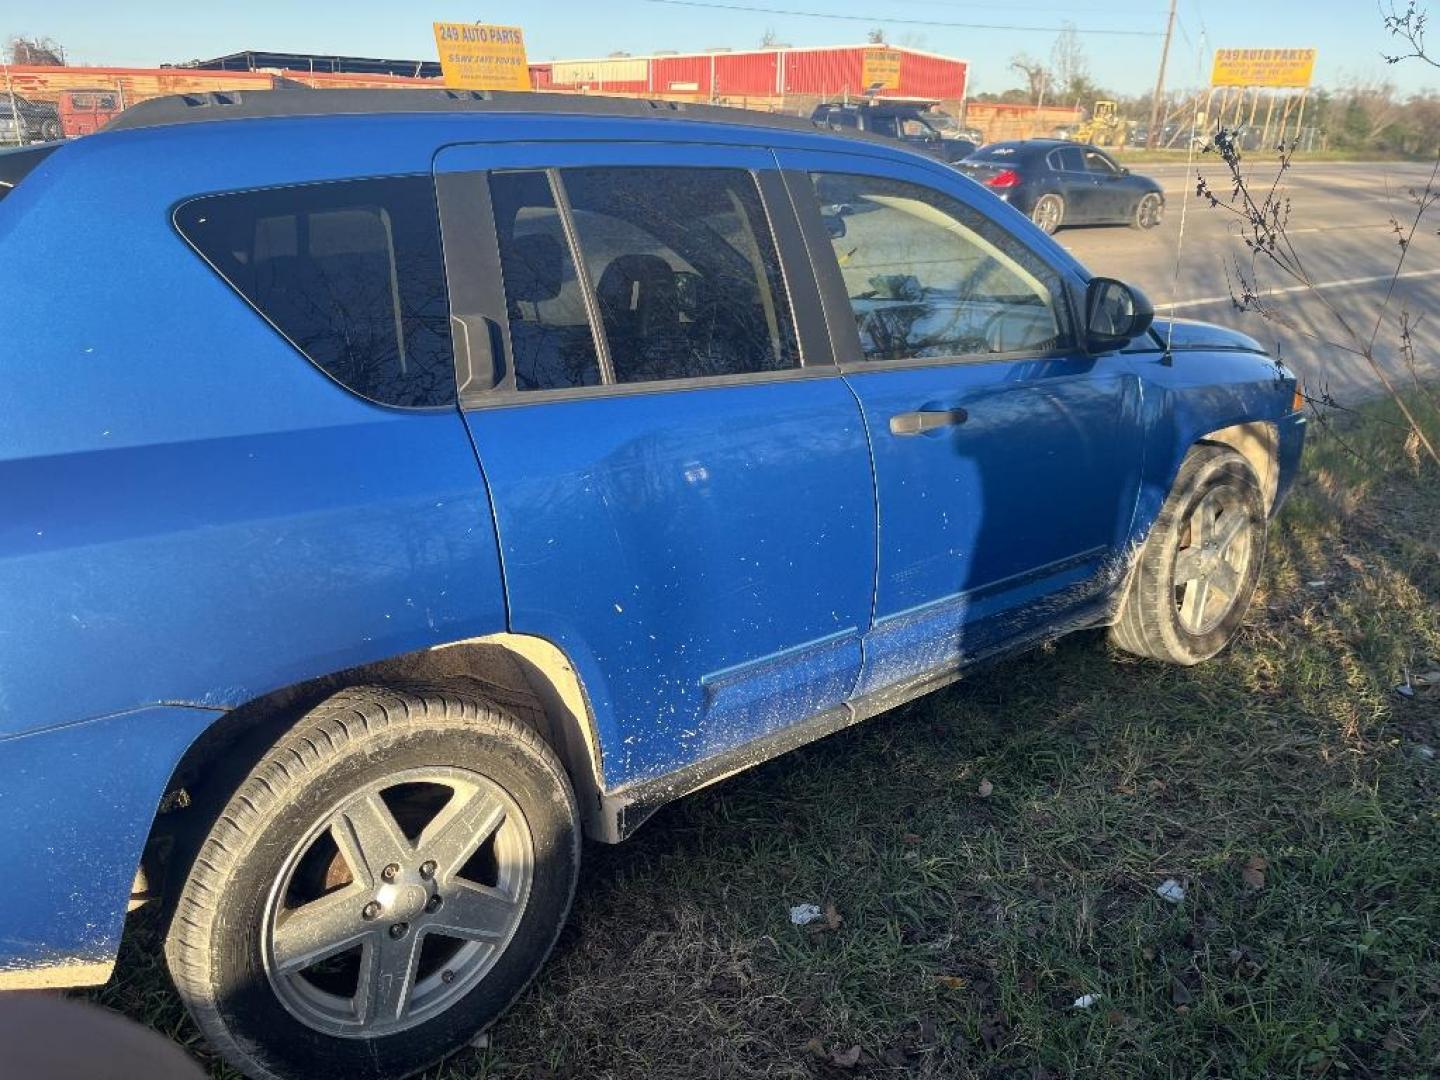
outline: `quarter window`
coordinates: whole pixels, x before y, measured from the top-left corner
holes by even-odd
[[[207,196],[184,203],[174,212],[177,229],[228,283],[315,364],[351,391],[382,404],[414,407],[452,404],[456,393],[447,296],[432,183],[430,177],[403,177],[329,183]]]
[[[979,212],[930,188],[876,177],[840,174],[815,174],[812,178],[819,201],[831,218],[826,222],[859,332],[863,357],[874,362],[985,354],[1048,352],[1064,343],[1060,279],[1045,263]]]

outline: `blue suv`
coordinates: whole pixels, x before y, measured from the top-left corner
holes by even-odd
[[[521,993],[556,940],[577,882],[582,838],[620,842],[664,803],[954,680],[974,664],[1086,627],[1104,626],[1121,649],[1184,665],[1211,657],[1234,637],[1259,573],[1269,520],[1294,477],[1304,435],[1294,378],[1247,336],[1200,323],[1158,322],[1140,291],[1088,272],[1021,215],[948,167],[898,147],[816,131],[807,121],[667,103],[459,92],[279,91],[152,100],[88,139],[0,155],[0,292],[11,310],[0,352],[0,855],[10,880],[37,883],[0,899],[0,988],[99,984],[111,974],[127,908],[159,903],[173,982],[208,1039],[248,1076],[374,1078],[407,1075],[466,1043]]]

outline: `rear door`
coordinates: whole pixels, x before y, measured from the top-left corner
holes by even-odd
[[[816,715],[841,711],[860,673],[861,637],[869,619],[875,560],[874,495],[864,428],[853,396],[833,363],[813,278],[773,156],[766,151],[663,144],[569,144],[449,147],[435,161],[451,297],[461,345],[462,405],[490,489],[503,559],[511,630],[554,641],[577,666],[597,719],[608,787],[669,772]]]
[[[1086,167],[1082,150],[1077,146],[1066,146],[1050,151],[1045,160],[1054,172],[1059,192],[1065,200],[1065,224],[1079,224],[1096,220],[1100,215],[1100,195],[1097,179]]]
[[[861,403],[872,442],[879,510],[879,559],[874,620],[866,638],[861,695],[943,672],[1026,636],[1091,619],[1126,561],[1118,549],[1132,516],[1139,471],[1138,383],[1119,356],[1086,357],[1076,346],[1066,273],[971,203],[965,185],[945,173],[868,155],[809,152],[780,157],[817,267],[841,367]],[[844,208],[839,222],[823,220],[819,207]]]

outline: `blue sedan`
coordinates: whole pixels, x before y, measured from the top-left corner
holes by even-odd
[[[983,146],[956,167],[1031,218],[1047,234],[1067,225],[1096,224],[1128,224],[1145,231],[1161,224],[1165,205],[1163,190],[1153,179],[1135,174],[1098,148],[1085,144],[1043,139],[999,142]]]

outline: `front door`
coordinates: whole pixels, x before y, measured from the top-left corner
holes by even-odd
[[[879,510],[879,561],[874,621],[866,637],[862,694],[952,668],[1045,626],[1071,620],[1095,605],[1124,562],[1117,549],[1133,511],[1139,468],[1138,383],[1114,357],[1087,358],[1076,346],[1064,274],[969,201],[960,182],[922,168],[856,155],[809,153],[782,157],[820,272],[842,367],[863,408],[872,445]]]
[[[461,402],[491,494],[502,555],[511,630],[556,643],[577,667],[597,721],[607,788],[667,773],[818,714],[841,711],[857,679],[873,589],[875,512],[867,444],[859,408],[833,362],[815,285],[782,181],[769,152],[681,145],[597,144],[450,147],[436,164],[452,308],[465,352]]]

